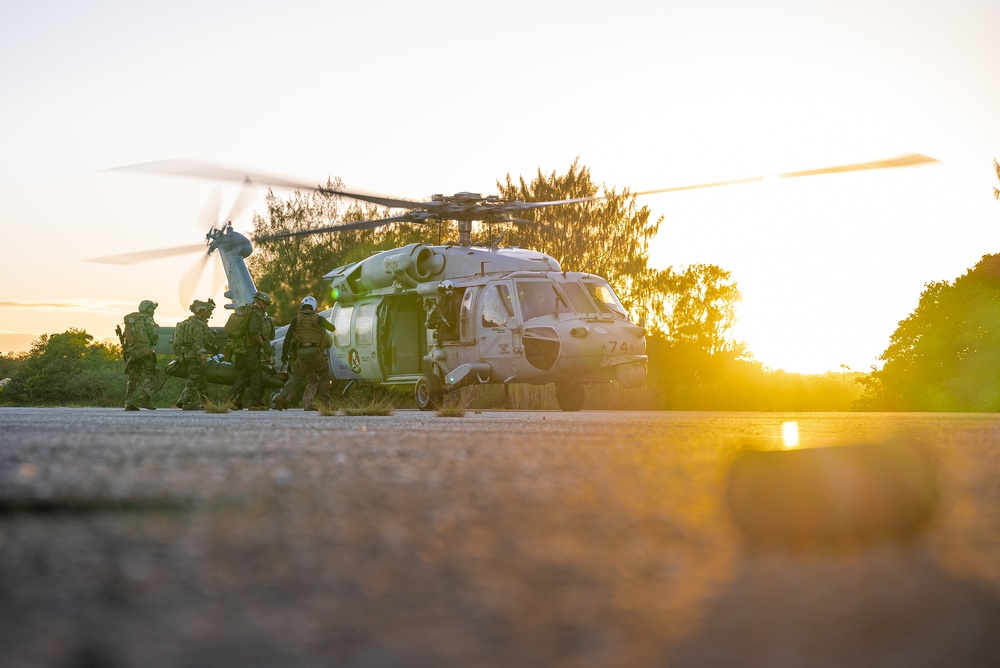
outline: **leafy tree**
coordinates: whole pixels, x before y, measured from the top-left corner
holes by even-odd
[[[27,405],[65,405],[69,404],[106,405],[120,404],[124,397],[124,364],[121,360],[117,346],[104,342],[94,343],[91,335],[81,330],[71,329],[61,334],[43,335],[34,342],[30,351],[2,395],[4,403]]]
[[[678,273],[671,272],[665,301],[671,305],[669,317],[669,339],[677,345],[692,346],[710,356],[725,353],[734,353],[738,356],[744,352],[743,344],[732,340],[732,329],[736,322],[736,305],[741,299],[741,294],[731,278],[731,273],[714,265],[695,264]]]
[[[0,354],[0,379],[12,377],[23,364],[27,357],[27,353],[12,352]]]
[[[860,380],[866,392],[857,404],[858,408],[872,410],[985,411],[1000,410],[1000,255],[986,255],[971,269],[952,283],[941,281],[927,284],[914,311],[901,322],[891,337],[889,345],[879,358],[885,364]]]

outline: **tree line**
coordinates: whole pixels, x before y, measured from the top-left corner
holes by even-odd
[[[476,228],[473,242],[486,246],[499,236],[507,246],[531,247],[554,257],[566,271],[586,271],[605,276],[613,285],[633,319],[646,325],[650,382],[627,398],[610,397],[603,406],[676,410],[777,410],[1000,411],[1000,255],[987,255],[957,280],[927,283],[915,311],[900,323],[879,359],[883,364],[866,374],[850,372],[809,376],[766,369],[733,334],[741,294],[730,272],[712,264],[653,270],[649,265],[649,245],[664,218],[653,219],[648,208],[637,204],[634,193],[593,183],[589,170],[576,160],[565,173],[538,173],[530,180],[508,176],[496,184],[502,198],[533,202],[592,197],[603,191],[603,198],[572,206],[544,208],[525,214],[542,225],[505,223]],[[369,230],[284,238],[259,244],[247,262],[259,288],[272,294],[275,321],[284,325],[296,315],[301,297],[312,293],[325,309],[335,300],[322,276],[333,269],[365,258],[378,251],[413,243],[438,244],[457,237],[454,222],[428,225],[397,223]],[[118,344],[111,339],[95,342],[88,333],[72,329],[61,334],[43,335],[26,354],[0,354],[0,378],[13,378],[0,393],[0,403],[117,405],[122,383]],[[388,216],[380,206],[354,204],[328,192],[296,192],[284,197],[268,192],[265,212],[253,215],[254,236],[275,235]],[[336,191],[340,181],[328,180],[326,187]]]

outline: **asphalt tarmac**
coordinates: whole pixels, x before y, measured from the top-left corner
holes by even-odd
[[[540,412],[487,411],[449,418],[409,410],[385,417],[324,416],[300,411],[216,414],[161,410],[0,408],[0,666],[553,666],[997,666],[1000,654],[1000,415]],[[781,448],[784,422],[796,422],[802,447],[909,439],[932,450],[942,494],[932,522],[912,538],[832,546],[750,548],[736,529],[725,502],[726,471],[742,447]]]

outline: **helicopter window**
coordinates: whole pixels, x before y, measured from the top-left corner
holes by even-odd
[[[353,306],[342,307],[338,303],[334,317],[334,323],[336,330],[334,333],[335,346],[339,347],[348,347],[350,344],[351,320],[354,308]]]
[[[505,284],[497,284],[487,289],[484,293],[482,315],[482,327],[505,327],[509,319],[514,314],[509,286]]]
[[[473,300],[476,291],[471,288],[466,289],[461,302],[460,331],[462,340],[469,340],[472,335],[472,310]]]
[[[625,309],[612,289],[606,281],[583,281],[586,287],[588,292],[596,304],[600,312],[612,314],[617,317],[624,318],[626,317]]]
[[[518,298],[524,322],[534,318],[555,313],[561,306],[560,301],[561,295],[553,290],[553,284],[549,282],[533,281],[519,281],[517,285]]]
[[[355,344],[359,346],[369,345],[373,345],[373,330],[374,318],[376,303],[362,304],[358,306],[358,313],[355,322]]]
[[[595,306],[588,297],[586,291],[580,283],[573,281],[559,283],[559,286],[567,296],[571,304],[574,311],[578,313],[591,313],[595,312]]]

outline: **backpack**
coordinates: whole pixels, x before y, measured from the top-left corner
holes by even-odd
[[[225,324],[224,329],[227,335],[230,340],[246,336],[249,321],[251,305],[247,304],[236,308],[230,315]]]
[[[172,351],[174,355],[178,357],[182,356],[189,341],[189,329],[190,323],[188,319],[180,322],[176,325],[172,339]]]
[[[145,326],[144,316],[137,311],[125,316],[124,322],[123,343],[123,353],[128,357],[136,356],[137,357],[144,356],[152,352],[152,344],[149,335]]]

